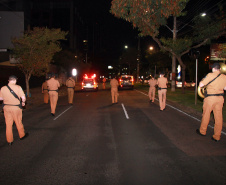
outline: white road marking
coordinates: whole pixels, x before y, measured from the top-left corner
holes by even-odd
[[[52,120],[56,120],[57,119],[67,111],[74,106],[71,106],[63,112],[55,118]]]
[[[122,105],[126,118],[129,119],[129,117],[123,103],[120,105]]]
[[[201,120],[190,115],[186,113],[179,109],[177,109],[177,108],[172,106],[168,104],[165,104],[168,106],[178,111],[179,112],[183,113],[183,114],[187,115],[187,116],[192,118],[199,122],[201,122]],[[135,89],[136,91],[141,93],[142,94],[146,96],[147,96],[149,95],[141,91]],[[220,132],[224,135],[226,135],[226,133],[224,131]],[[211,128],[214,129],[214,127],[210,125],[207,126]],[[155,100],[159,101],[159,100],[155,98]]]

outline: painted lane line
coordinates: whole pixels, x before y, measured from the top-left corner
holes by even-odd
[[[126,118],[129,119],[129,117],[123,103],[120,105],[122,105]]]
[[[199,122],[201,122],[201,120],[190,115],[186,113],[179,109],[177,109],[177,108],[172,106],[168,104],[165,104],[168,106],[172,108],[173,109],[177,110],[177,111],[182,113],[188,116],[189,117],[194,119],[195,120]],[[144,96],[148,96],[148,94],[146,94],[141,91],[134,89],[138,92],[141,92],[139,93],[146,95]],[[223,131],[220,132],[224,135],[226,135],[226,133]],[[210,125],[207,126],[211,128],[214,129],[214,127]],[[155,98],[155,100],[159,101],[158,100],[158,99]]]
[[[55,118],[52,120],[55,120],[59,118],[60,116],[73,107],[74,106],[71,106],[63,112]]]

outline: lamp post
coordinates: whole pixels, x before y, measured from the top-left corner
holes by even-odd
[[[138,49],[137,62],[137,84],[139,82],[139,78],[140,66],[140,52],[141,54],[140,49],[140,37],[138,37]]]

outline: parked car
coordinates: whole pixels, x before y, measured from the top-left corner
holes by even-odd
[[[188,82],[184,82],[184,87],[195,87],[195,82],[191,81],[186,81]],[[177,88],[181,88],[182,86],[182,81],[176,81],[176,86]]]
[[[186,87],[195,87],[195,84],[197,84],[193,81],[189,81],[187,82],[186,83]]]
[[[182,88],[182,81],[176,81],[176,87],[178,88]],[[184,82],[184,86],[186,86],[186,82]]]

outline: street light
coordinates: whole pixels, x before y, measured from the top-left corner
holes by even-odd
[[[128,49],[128,45],[125,45],[125,49]]]
[[[153,46],[150,46],[149,49],[150,50],[152,51],[154,49]]]
[[[76,77],[76,83],[77,81],[77,69],[73,68],[72,71],[72,76],[75,77]]]
[[[205,17],[206,15],[206,13],[204,12],[200,14],[202,15],[200,16]]]

